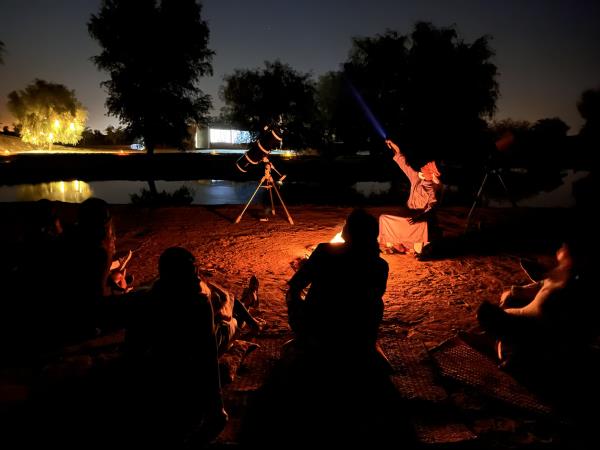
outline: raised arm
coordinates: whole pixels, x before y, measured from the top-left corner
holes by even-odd
[[[409,179],[412,185],[418,178],[418,172],[413,169],[407,162],[405,157],[402,153],[398,145],[388,138],[385,142],[390,149],[394,151],[394,155],[393,159]]]

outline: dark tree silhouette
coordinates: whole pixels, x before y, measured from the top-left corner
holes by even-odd
[[[381,137],[376,134],[351,92],[350,84],[357,90],[388,132],[397,124],[400,113],[399,100],[405,96],[403,92],[407,87],[407,37],[399,35],[397,31],[388,31],[384,34],[365,38],[353,38],[352,46],[348,60],[344,65],[344,71],[325,74],[320,80],[319,101],[322,109],[329,112],[325,117],[325,127],[331,135],[344,142],[346,151],[351,152],[362,149],[371,148],[381,143]],[[330,89],[339,94],[333,96]]]
[[[539,119],[531,128],[524,142],[524,150],[521,160],[521,166],[528,168],[528,185],[537,190],[551,190],[559,186],[563,180],[563,170],[574,166],[574,150],[568,140],[567,135],[569,127],[565,122],[555,116],[554,118]]]
[[[5,45],[2,40],[1,42],[0,40],[0,64],[4,64],[3,53],[4,55],[5,49]]]
[[[134,138],[125,128],[110,126],[106,128],[105,133],[103,133],[99,130],[86,127],[82,134],[82,139],[79,145],[86,146],[91,146],[124,145],[129,146]]]
[[[576,153],[575,142],[566,135],[570,127],[561,119],[557,117],[541,119],[532,124],[526,121],[517,121],[508,119],[495,123],[491,126],[492,137],[497,140],[509,131],[513,137],[512,143],[505,148],[495,152],[494,165],[498,167],[508,167],[526,169],[523,171],[504,171],[503,176],[514,199],[520,199],[542,191],[548,191],[556,188],[561,184],[566,173],[565,169],[573,168],[576,164]],[[495,186],[497,193],[501,193],[500,186]]]
[[[354,38],[350,55],[344,66],[344,75],[362,95],[387,132],[401,144],[408,157],[416,161],[433,157],[462,161],[482,151],[477,138],[486,127],[485,119],[490,118],[495,111],[498,94],[497,69],[491,60],[494,54],[486,37],[480,37],[470,44],[463,41],[454,27],[438,28],[429,23],[419,22],[410,35],[402,35],[394,30],[374,37]],[[337,99],[338,105],[328,108],[342,113],[342,118],[330,119],[329,126],[335,126],[335,134],[348,143],[374,148],[383,148],[381,139],[372,130],[354,101],[347,95]]]
[[[580,137],[590,143],[596,144],[600,143],[600,87],[595,89],[589,89],[583,92],[577,104],[578,110],[582,118],[586,121],[581,130],[580,131]]]
[[[596,186],[595,180],[597,171],[595,161],[597,152],[600,145],[600,87],[586,90],[582,93],[577,105],[578,110],[585,122],[580,131],[579,136],[578,160],[579,166],[589,171],[589,174],[574,185],[573,190],[577,204],[585,208],[589,208],[589,205],[593,205],[596,200],[595,196]]]
[[[541,119],[525,128],[518,128],[514,130],[515,138],[515,143],[509,150],[511,166],[522,167],[532,170],[537,170],[545,168],[558,168],[571,166],[568,162],[569,156],[567,149],[567,133],[569,126],[559,117]]]
[[[181,148],[189,134],[188,125],[204,121],[211,104],[209,96],[204,94],[197,84],[203,75],[212,75],[211,59],[214,54],[208,47],[209,29],[201,14],[202,8],[201,4],[193,0],[166,1],[142,0],[134,2],[125,0],[103,0],[99,12],[92,15],[88,25],[89,34],[103,47],[101,53],[92,58],[98,68],[109,73],[111,79],[102,83],[108,90],[107,106],[109,113],[119,118],[128,128],[132,135],[143,137],[148,154],[152,154],[157,144],[170,144]]]
[[[255,133],[261,130],[263,126],[276,122],[281,117],[286,130],[285,141],[286,145],[298,148],[303,148],[314,143],[317,135],[314,118],[316,109],[315,92],[315,87],[310,75],[297,72],[288,65],[278,61],[266,62],[263,69],[243,70],[238,69],[232,74],[224,77],[225,84],[221,87],[220,95],[226,106],[222,110],[223,118]]]

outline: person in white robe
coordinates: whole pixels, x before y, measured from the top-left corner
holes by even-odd
[[[437,204],[442,185],[439,178],[440,173],[434,161],[427,162],[418,172],[410,166],[397,144],[388,139],[386,143],[394,152],[394,160],[410,181],[410,191],[406,207],[399,215],[380,215],[379,220],[379,242],[386,253],[411,253],[420,254],[424,246],[430,242],[430,220]]]

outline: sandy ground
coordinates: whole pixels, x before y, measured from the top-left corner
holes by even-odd
[[[210,207],[202,206],[163,208],[148,208],[129,205],[112,205],[119,252],[134,251],[127,271],[135,275],[135,287],[149,286],[156,277],[159,255],[169,246],[183,246],[194,254],[205,277],[240,295],[253,273],[260,279],[259,298],[261,307],[253,312],[267,323],[266,329],[256,338],[261,345],[280,343],[291,336],[287,321],[285,302],[286,285],[298,264],[318,243],[329,241],[340,231],[351,208],[330,206],[288,205],[295,225],[289,224],[282,210],[265,222],[258,220],[258,209],[252,205],[238,225],[233,222],[241,211],[240,205]],[[534,257],[547,264],[551,264],[560,231],[569,218],[568,210],[498,209],[477,209],[472,221],[473,231],[464,233],[468,208],[448,207],[439,209],[438,218],[444,233],[444,245],[435,259],[420,261],[409,255],[382,255],[390,267],[387,291],[384,297],[385,309],[380,337],[397,342],[422,343],[428,350],[455,336],[458,330],[468,330],[476,325],[475,311],[483,299],[497,299],[504,287],[529,281],[519,266],[519,257]],[[0,244],[5,248],[22,233],[30,204],[0,204]],[[60,216],[67,222],[74,221],[77,204],[57,204]],[[483,430],[495,436],[501,426],[493,415]],[[374,215],[393,212],[394,206],[366,208]],[[240,414],[234,401],[227,397],[229,409]],[[454,425],[444,422],[441,426],[446,436]],[[511,418],[509,435],[520,419]],[[240,424],[232,419],[230,428],[235,430]],[[274,356],[278,349],[271,349]]]
[[[351,208],[330,206],[288,205],[294,225],[289,224],[281,209],[266,222],[258,220],[258,207],[252,204],[238,225],[233,222],[241,211],[240,205],[151,208],[112,204],[119,252],[134,251],[127,270],[135,276],[135,287],[150,285],[157,276],[158,259],[162,251],[171,246],[183,246],[195,255],[204,274],[207,278],[240,295],[253,273],[260,279],[260,310],[256,313],[268,323],[268,334],[284,334],[289,332],[285,302],[286,285],[299,261],[307,257],[318,243],[329,241],[340,231]],[[382,334],[392,333],[397,336],[415,336],[430,348],[453,336],[457,330],[471,328],[475,323],[475,311],[483,299],[498,299],[503,288],[528,281],[519,266],[519,256],[534,257],[551,264],[556,244],[555,236],[563,218],[568,218],[567,210],[505,209],[477,209],[471,223],[477,231],[465,235],[467,208],[449,207],[439,209],[438,218],[444,233],[444,242],[452,242],[452,246],[439,257],[428,261],[420,261],[409,255],[382,255],[390,267],[387,291],[384,297],[385,311]],[[0,224],[0,244],[7,248],[17,240],[23,231],[28,210],[33,204],[22,203],[0,204],[3,220]],[[66,224],[75,220],[77,204],[57,203],[59,214]],[[394,211],[394,206],[366,208],[376,216]]]
[[[241,210],[238,206],[137,209],[115,206],[119,250],[133,249],[134,253],[128,269],[135,275],[137,286],[151,283],[156,275],[158,258],[161,252],[169,246],[183,246],[195,255],[207,277],[239,296],[253,273],[260,279],[260,310],[256,313],[267,322],[269,333],[288,333],[285,300],[286,283],[294,273],[294,266],[320,242],[328,241],[341,229],[350,208],[306,206],[291,207],[290,212],[295,224],[290,225],[281,211],[267,222],[259,221],[253,209],[248,210],[238,225],[232,222]],[[385,300],[385,315],[381,333],[416,336],[431,348],[455,334],[457,330],[471,328],[475,323],[475,310],[482,299],[496,299],[505,286],[528,281],[519,267],[518,254],[508,250],[487,254],[462,252],[458,255],[427,261],[420,261],[409,255],[383,255],[391,268]],[[439,216],[446,237],[454,238],[463,234],[467,210],[462,208],[441,209]],[[389,207],[368,209],[374,216],[394,209]],[[494,213],[506,215],[506,210]]]

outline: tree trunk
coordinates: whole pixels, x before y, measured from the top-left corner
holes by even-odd
[[[156,186],[155,180],[148,180],[148,184],[150,193],[153,200],[156,200],[158,197],[158,192]]]
[[[155,147],[155,142],[152,137],[152,136],[145,135],[143,136],[144,142],[144,144],[146,148],[147,155],[151,156],[154,155]]]

